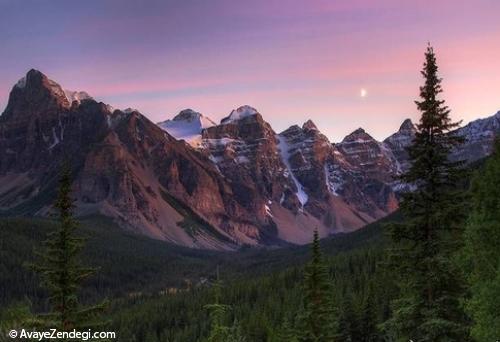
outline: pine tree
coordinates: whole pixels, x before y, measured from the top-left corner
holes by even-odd
[[[472,210],[468,220],[465,234],[464,259],[464,266],[467,271],[472,296],[467,302],[467,310],[471,315],[474,321],[472,329],[472,336],[478,341],[497,341],[500,335],[500,256],[499,251],[500,239],[500,140],[497,139],[494,153],[487,162],[483,170],[475,175],[472,185]]]
[[[225,325],[225,317],[230,307],[227,305],[221,304],[221,295],[222,287],[221,282],[219,278],[219,271],[217,267],[217,279],[214,285],[215,300],[213,304],[206,305],[205,307],[209,310],[210,316],[210,320],[211,324],[210,333],[207,341],[212,342],[226,342],[231,340],[232,334],[231,328]]]
[[[461,226],[463,222],[464,204],[463,195],[458,186],[463,176],[461,163],[450,161],[450,151],[463,141],[451,132],[459,124],[452,122],[449,116],[450,110],[444,105],[444,101],[438,98],[442,90],[433,48],[429,45],[425,54],[426,61],[421,73],[426,82],[420,89],[421,100],[416,102],[421,117],[413,144],[408,148],[411,164],[410,169],[402,176],[402,180],[411,187],[412,191],[404,194],[401,204],[401,209],[404,219],[403,223],[392,225],[390,232],[394,247],[390,256],[392,266],[397,279],[399,290],[399,298],[393,302],[393,318],[384,326],[401,340],[430,341],[463,341],[467,339],[466,319],[460,307],[460,301],[464,291],[464,286],[459,271],[452,261],[452,253],[458,249],[461,238]]]
[[[320,247],[318,232],[315,229],[312,244],[312,254],[311,259],[305,270],[304,289],[304,306],[300,321],[299,341],[329,342],[334,340],[336,329],[336,321],[335,312],[332,300],[332,289],[328,269],[323,260],[323,256]]]
[[[296,332],[293,328],[291,323],[287,316],[284,320],[278,335],[278,341],[283,342],[297,342],[298,340]]]
[[[359,336],[361,337],[361,341],[371,342],[372,341],[376,341],[378,337],[378,333],[376,325],[376,312],[375,303],[374,303],[371,289],[370,288],[368,294],[365,300],[361,312],[359,332]]]
[[[58,196],[54,206],[58,213],[58,228],[49,234],[42,251],[37,254],[40,259],[38,264],[34,265],[34,270],[39,273],[43,286],[47,289],[50,295],[49,300],[51,307],[51,312],[39,316],[43,325],[63,331],[74,329],[89,328],[102,325],[102,321],[99,321],[99,313],[103,310],[105,303],[99,305],[86,307],[81,306],[78,300],[78,292],[81,281],[95,273],[94,269],[81,266],[79,256],[84,244],[84,240],[75,234],[78,224],[74,217],[72,212],[74,205],[70,196],[71,190],[71,172],[68,164],[64,164],[59,182]]]
[[[229,342],[245,342],[247,341],[242,331],[242,329],[240,323],[236,320],[235,320],[230,330],[230,335],[228,341]]]

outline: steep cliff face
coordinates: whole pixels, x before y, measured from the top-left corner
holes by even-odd
[[[355,166],[349,163],[344,155],[334,146],[328,140],[317,128],[315,124],[309,120],[302,127],[292,126],[280,134],[278,138],[282,149],[282,158],[286,161],[291,177],[296,185],[298,196],[306,211],[320,220],[334,232],[353,230],[389,213],[395,208],[380,208],[373,204],[371,199],[367,198],[364,193],[365,181]],[[365,204],[371,203],[371,207]]]
[[[375,140],[361,128],[356,130],[347,136],[339,143],[335,145],[338,164],[336,169],[338,176],[337,186],[339,194],[349,203],[353,205],[358,211],[363,212],[374,218],[378,218],[384,216],[393,211],[397,208],[398,202],[392,187],[397,171],[393,154],[385,145]]]
[[[283,175],[284,167],[279,157],[275,134],[270,125],[264,121],[261,115],[254,110],[253,114],[235,118],[233,113],[245,110],[240,108],[232,113],[228,118],[222,120],[222,124],[205,129],[202,133],[204,150],[208,153],[214,165],[218,168],[222,175],[230,181],[237,197],[245,207],[256,212],[258,217],[266,216],[263,203],[269,201],[279,201],[283,193],[292,186]]]
[[[14,86],[11,92],[8,104],[4,112],[0,117],[0,158],[1,196],[0,203],[3,208],[11,208],[25,202],[29,199],[44,197],[47,188],[54,188],[55,182],[54,177],[63,159],[71,159],[72,164],[78,167],[83,164],[85,157],[92,145],[103,138],[107,134],[108,128],[106,123],[110,114],[104,105],[93,102],[83,101],[80,105],[75,102],[70,104],[64,92],[58,84],[52,81],[36,70],[30,70],[26,76]],[[40,210],[43,206],[41,199],[31,210]]]
[[[408,161],[409,157],[406,148],[411,145],[415,135],[416,129],[414,125],[410,119],[406,119],[401,125],[398,131],[387,138],[382,142],[392,153],[394,157],[395,167],[398,173],[405,172],[410,167],[410,163]]]

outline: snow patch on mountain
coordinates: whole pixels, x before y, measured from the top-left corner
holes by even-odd
[[[52,127],[53,140],[52,144],[47,148],[50,150],[60,143],[60,141],[56,133],[55,127]]]
[[[329,192],[336,196],[340,196],[339,191],[341,190],[344,183],[344,179],[338,171],[338,167],[334,165],[329,163],[325,163],[324,168],[326,183],[327,188]]]
[[[282,160],[287,169],[288,173],[298,190],[296,194],[302,206],[306,204],[308,200],[308,196],[305,191],[303,187],[299,181],[295,176],[293,172],[289,160],[289,156],[290,158],[289,152],[290,148],[287,141],[285,137],[278,135],[276,137],[278,140],[278,147],[280,151],[281,157]]]
[[[80,101],[87,100],[93,100],[93,99],[87,92],[83,91],[78,91],[64,90],[64,93],[70,104],[75,100],[78,104],[82,102]]]

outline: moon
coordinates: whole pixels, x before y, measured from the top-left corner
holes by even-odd
[[[362,88],[361,88],[360,92],[360,96],[363,98],[367,96],[367,92],[366,89]]]

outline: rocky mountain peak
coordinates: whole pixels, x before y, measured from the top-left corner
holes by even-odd
[[[411,120],[411,119],[408,118],[404,120],[399,129],[399,132],[415,132],[416,129],[415,126]]]
[[[14,121],[19,123],[28,122],[40,114],[44,114],[43,117],[48,117],[69,109],[70,104],[63,90],[59,84],[51,80],[38,70],[31,69],[26,75],[17,82],[11,90],[7,106],[1,117],[1,121]]]
[[[296,135],[302,133],[302,130],[300,126],[296,125],[293,125],[288,128],[280,133],[279,135],[287,136]]]
[[[308,119],[303,125],[302,128],[306,130],[313,130],[318,131],[318,129],[317,127],[312,120]]]
[[[193,110],[189,108],[187,109],[182,110],[171,120],[176,121],[186,121],[190,122],[199,118],[203,115],[202,114]]]
[[[34,87],[42,85],[42,84],[48,80],[48,79],[44,74],[39,71],[35,69],[30,69],[25,76],[24,76],[17,82],[15,86],[19,88],[26,88],[27,86]]]
[[[61,100],[66,100],[68,106],[69,104],[64,91],[60,85],[56,82],[50,79],[43,73],[35,69],[31,69],[26,75],[18,81],[14,87],[25,92],[29,95],[35,94],[38,92],[42,92],[48,94]]]
[[[367,133],[365,131],[363,128],[358,128],[343,139],[342,143],[351,142],[357,142],[359,143],[365,141],[374,141],[374,138],[372,137]]]

